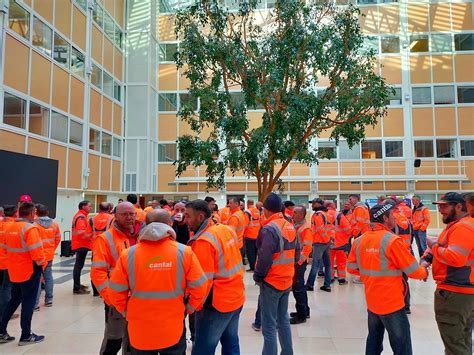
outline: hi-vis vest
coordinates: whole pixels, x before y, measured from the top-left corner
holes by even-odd
[[[244,237],[246,238],[253,239],[257,239],[260,228],[260,212],[255,207],[251,207],[245,212],[248,218],[248,222],[249,222],[245,229],[244,233]]]
[[[89,224],[87,220],[87,215],[81,210],[74,215],[72,222],[72,239],[71,246],[73,251],[79,248],[84,248],[91,249],[92,245],[92,233]]]
[[[239,249],[243,247],[243,240],[246,223],[244,212],[239,209],[231,215],[229,219],[227,225],[232,228],[233,228],[237,236],[239,245]]]
[[[93,239],[94,241],[97,237],[97,236],[103,233],[111,226],[111,221],[112,223],[113,216],[106,212],[101,212],[89,220],[93,235]]]
[[[45,258],[47,262],[52,261],[54,258],[55,251],[60,243],[61,239],[61,235],[59,226],[54,220],[51,225],[47,229],[38,223],[35,224],[40,232],[40,234],[42,241]]]
[[[326,244],[330,242],[332,233],[330,232],[334,230],[334,227],[328,220],[326,213],[322,211],[316,211],[311,218],[311,222],[313,234],[313,243],[321,243]]]
[[[281,213],[279,218],[270,218],[263,228],[271,230],[273,234],[277,235],[279,239],[280,250],[272,255],[273,263],[264,280],[267,283],[279,290],[287,290],[292,286],[295,267],[294,268],[295,260],[296,236],[296,231],[292,224],[283,218]]]

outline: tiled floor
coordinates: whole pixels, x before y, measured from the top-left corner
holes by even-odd
[[[55,285],[54,308],[43,308],[33,317],[33,331],[46,336],[45,342],[24,347],[18,347],[16,342],[0,346],[0,354],[97,354],[102,340],[104,318],[102,300],[88,295],[82,296],[72,295],[72,281],[69,273],[72,268],[72,259],[64,259],[62,265],[56,267],[55,278],[59,284]],[[295,354],[364,354],[365,340],[367,334],[365,301],[363,295],[363,286],[350,283],[344,286],[334,285],[332,293],[326,293],[319,290],[309,293],[311,312],[311,318],[307,323],[291,327]],[[434,317],[433,300],[434,283],[431,279],[428,283],[410,281],[412,293],[412,313],[410,317],[412,338],[414,354],[426,354],[435,355],[444,353]],[[247,286],[247,301],[241,316],[239,336],[242,354],[260,354],[263,342],[261,333],[254,332],[250,326],[255,313],[258,290],[252,281],[251,274],[245,273],[245,279]],[[18,338],[20,328],[18,319],[10,322],[9,333]],[[384,354],[392,354],[386,335]],[[294,299],[290,295],[290,311],[293,311]],[[83,284],[89,280],[89,273],[83,276]]]

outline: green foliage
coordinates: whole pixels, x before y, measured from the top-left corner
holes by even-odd
[[[275,9],[268,11],[254,11],[258,4],[256,0],[240,0],[238,12],[230,12],[216,0],[203,0],[177,13],[176,32],[181,41],[175,61],[191,82],[190,91],[192,98],[200,98],[200,109],[197,113],[187,104],[179,112],[179,118],[190,125],[196,136],[183,136],[178,139],[179,159],[176,163],[178,177],[190,166],[206,166],[209,186],[223,187],[226,169],[243,172],[249,177],[257,177],[260,198],[281,183],[280,177],[292,160],[310,165],[318,162],[319,155],[312,140],[325,130],[332,129],[331,139],[346,138],[350,146],[364,139],[366,125],[373,125],[386,114],[385,103],[392,91],[374,71],[376,64],[375,53],[364,48],[364,37],[358,23],[359,10],[353,6],[337,7],[331,4],[306,3],[298,0],[277,1]],[[247,115],[248,110],[263,110],[262,122],[251,126]],[[324,88],[318,85],[323,76],[330,84]],[[206,127],[212,131],[206,138],[202,133]],[[243,92],[240,96],[235,94],[235,90]]]

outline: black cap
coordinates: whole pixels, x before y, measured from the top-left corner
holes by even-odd
[[[318,203],[322,205],[324,205],[324,201],[320,198],[315,198],[311,201],[308,202],[311,203]]]
[[[272,192],[266,198],[263,203],[263,205],[264,209],[268,210],[274,213],[276,213],[281,212],[282,208],[282,201],[280,197],[276,194]]]
[[[370,221],[372,222],[383,223],[383,215],[388,216],[390,211],[391,210],[396,206],[392,203],[387,203],[383,204],[378,204],[372,207],[369,212],[370,216]]]
[[[463,196],[461,194],[454,192],[448,192],[442,196],[440,200],[434,202],[432,203],[436,205],[443,204],[451,204],[451,203],[455,204],[459,203],[463,204],[464,202]]]
[[[285,207],[290,207],[295,206],[295,203],[292,201],[288,201],[290,200],[284,202],[284,204]]]

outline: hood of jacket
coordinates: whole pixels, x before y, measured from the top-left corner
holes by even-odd
[[[41,226],[46,229],[50,227],[53,223],[53,219],[49,217],[45,216],[43,217],[38,217],[35,222]]]
[[[419,207],[413,206],[413,212],[417,210],[421,210],[421,208],[425,206],[424,205],[421,201],[418,206]]]
[[[146,226],[140,231],[139,238],[140,241],[157,241],[162,240],[168,238],[176,239],[176,234],[172,227],[168,225],[163,223],[153,222]]]

